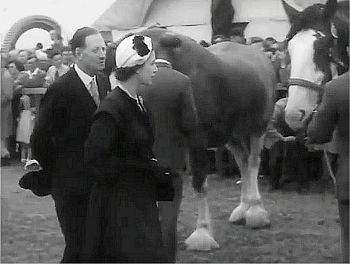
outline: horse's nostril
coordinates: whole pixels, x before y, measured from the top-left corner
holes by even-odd
[[[301,122],[304,118],[306,114],[306,111],[302,109],[300,110],[299,111],[301,115],[300,120]]]

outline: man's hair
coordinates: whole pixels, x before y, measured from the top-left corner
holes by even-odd
[[[13,61],[9,61],[8,64],[9,65],[12,63],[14,63],[17,70],[20,71],[24,71],[25,69],[23,64],[22,63],[15,60],[11,60]]]
[[[75,55],[76,49],[76,48],[80,48],[85,47],[86,43],[86,37],[90,36],[91,35],[99,34],[99,33],[96,29],[89,27],[82,27],[84,28],[80,28],[74,33],[73,37],[70,42],[72,49],[73,55]]]

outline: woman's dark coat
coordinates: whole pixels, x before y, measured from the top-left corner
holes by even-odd
[[[82,253],[84,262],[162,262],[162,246],[160,226],[158,216],[157,200],[165,199],[172,200],[173,191],[170,185],[170,177],[165,176],[155,162],[151,160],[153,156],[152,151],[153,137],[147,114],[141,111],[137,105],[136,101],[119,88],[116,88],[101,104],[95,115],[94,121],[85,148],[85,160],[90,171],[90,175],[95,183],[92,190],[88,214],[86,244]],[[158,197],[158,190],[164,191],[170,197]]]

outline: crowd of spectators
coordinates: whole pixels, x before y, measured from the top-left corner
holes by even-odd
[[[50,35],[52,43],[50,48],[44,50],[42,43],[38,42],[34,48],[30,49],[12,50],[7,54],[2,54],[2,61],[1,70],[2,78],[1,91],[2,89],[1,104],[2,115],[1,122],[2,131],[1,140],[1,153],[2,165],[7,165],[9,157],[17,157],[17,153],[21,153],[21,160],[24,162],[31,158],[30,151],[27,140],[23,140],[24,135],[30,135],[35,116],[36,109],[34,104],[31,101],[31,97],[26,95],[25,88],[47,88],[59,77],[66,73],[74,63],[74,57],[70,46],[63,46],[62,38],[55,30],[51,30]]]
[[[7,77],[2,79],[10,79],[5,85],[2,85],[2,94],[7,94],[8,96],[2,96],[2,115],[9,115],[1,120],[11,120],[11,124],[6,126],[2,124],[2,160],[2,164],[6,164],[6,159],[12,156],[16,156],[16,153],[22,153],[20,159],[24,162],[30,158],[30,149],[23,152],[23,149],[27,149],[27,142],[20,141],[17,133],[24,133],[18,129],[18,125],[23,123],[30,124],[34,122],[36,109],[30,101],[30,98],[24,97],[23,88],[36,88],[43,87],[48,88],[59,77],[66,73],[74,63],[74,58],[71,48],[63,45],[62,38],[56,31],[50,31],[50,35],[52,42],[51,48],[43,50],[43,45],[38,42],[33,49],[19,50],[12,50],[4,57],[2,70]],[[276,97],[276,110],[281,102],[286,99],[288,92],[288,82],[290,71],[290,62],[288,57],[285,43],[276,41],[273,37],[268,37],[264,39],[259,37],[245,38],[242,30],[235,29],[230,37],[218,35],[213,38],[212,44],[224,41],[230,41],[246,45],[254,46],[264,52],[271,62],[276,74],[277,83]],[[284,150],[286,145],[290,149],[294,148],[292,142],[284,143],[281,141],[269,150],[263,151],[263,159],[262,174],[273,174],[277,172],[270,172],[272,165],[269,161],[269,154],[277,149],[278,155],[288,152]],[[291,133],[282,133],[284,137],[290,138],[296,136]],[[207,47],[211,45],[207,42],[201,40],[200,45]],[[29,99],[29,108],[23,108],[25,101],[27,105]],[[277,174],[282,174],[283,168],[279,168]],[[274,159],[280,159],[281,157],[277,157],[273,153]],[[10,107],[11,111],[3,110]],[[24,121],[23,118],[30,119],[29,121]],[[32,127],[28,124],[28,131]],[[25,110],[27,114],[22,114]],[[28,114],[28,110],[33,114]],[[308,152],[303,149],[304,153]],[[300,157],[296,154],[297,159]],[[9,131],[3,131],[5,129]]]

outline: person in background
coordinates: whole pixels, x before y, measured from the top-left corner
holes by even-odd
[[[19,54],[19,50],[15,49],[13,49],[9,51],[8,56],[8,61],[16,61]]]
[[[240,28],[236,28],[231,31],[230,40],[233,42],[242,44],[246,44],[247,41],[246,40],[244,36],[244,33],[242,29]]]
[[[62,63],[62,57],[61,52],[57,50],[53,53],[51,58],[50,58],[52,62],[52,66],[50,66],[46,74],[44,87],[48,87],[55,81],[64,74],[68,72],[70,68]]]
[[[26,50],[20,50],[16,59],[19,62],[24,65],[27,63],[29,56],[29,52]]]
[[[71,41],[73,53],[76,59],[76,64],[70,70],[51,85],[42,99],[37,119],[31,139],[31,145],[34,159],[38,161],[43,169],[41,174],[46,173],[46,178],[50,178],[49,186],[45,186],[45,190],[49,190],[53,198],[58,219],[65,241],[65,248],[61,262],[80,262],[80,252],[84,234],[84,228],[91,185],[84,164],[84,143],[89,134],[93,114],[102,100],[110,89],[110,85],[107,78],[99,72],[104,69],[105,61],[105,44],[101,35],[96,29],[89,27],[82,27],[75,32]],[[39,172],[30,177],[40,177]]]
[[[319,144],[331,141],[334,130],[336,131],[335,140],[336,138],[336,146],[338,153],[338,166],[336,174],[336,197],[338,200],[338,206],[340,218],[341,232],[342,262],[349,263],[349,72],[346,72],[338,77],[338,78],[327,83],[321,104],[317,108],[310,117],[311,121],[308,126],[307,133],[308,138],[307,143],[312,144]]]
[[[35,50],[35,54],[36,58],[40,61],[43,60],[47,60],[48,58],[47,54],[43,51],[43,47],[42,42],[41,44],[40,42],[36,44]]]
[[[32,134],[34,125],[34,121],[35,117],[32,111],[31,110],[30,99],[28,95],[22,95],[20,99],[20,105],[21,109],[20,114],[18,119],[18,123],[16,133],[16,140],[19,145],[20,143],[21,155],[21,161],[22,163],[26,163],[27,161],[32,159],[32,153],[30,145],[30,137]]]
[[[33,55],[28,58],[28,59],[25,65],[24,64],[25,69],[24,74],[19,77],[18,80],[18,84],[23,86],[24,87],[29,88],[42,87],[44,83],[46,74],[46,72],[37,67],[37,58]]]
[[[52,50],[57,50],[62,51],[64,45],[63,44],[63,39],[59,32],[56,31],[56,30],[52,30],[49,32],[52,43],[51,46]]]
[[[25,71],[23,64],[17,61],[10,61],[8,64],[8,70],[12,77],[14,81],[13,90],[13,95],[11,103],[12,122],[13,124],[12,129],[13,133],[10,137],[9,149],[11,154],[11,157],[14,157],[16,152],[16,135],[15,137],[17,126],[17,120],[19,116],[20,112],[20,97],[22,96],[22,92],[23,86],[19,84],[19,80],[24,74],[25,76],[24,69]]]
[[[62,63],[67,66],[71,67],[73,66],[75,62],[75,58],[72,52],[72,50],[70,46],[64,46],[62,50]]]
[[[116,75],[119,82],[118,87],[111,92],[101,104],[94,116],[94,120],[85,147],[85,160],[94,183],[91,195],[86,230],[85,246],[82,254],[84,262],[165,262],[165,259],[158,210],[156,202],[160,200],[172,200],[174,193],[169,172],[159,166],[152,152],[153,137],[152,128],[149,123],[147,111],[137,93],[141,85],[150,85],[157,70],[155,62],[155,55],[150,37],[136,35],[132,35],[121,41],[116,50]]]
[[[13,130],[12,129],[12,113],[11,104],[13,92],[14,81],[10,73],[6,68],[7,56],[2,53],[1,56],[1,165],[7,165],[10,157],[10,153],[8,149],[9,138],[12,134]]]
[[[158,70],[151,85],[147,86],[142,86],[139,92],[143,99],[151,121],[155,140],[153,146],[153,151],[159,165],[163,167],[170,168],[173,172],[173,183],[175,190],[174,200],[171,202],[159,202],[158,205],[161,222],[162,234],[165,253],[167,257],[166,262],[176,262],[177,240],[177,224],[178,214],[182,198],[182,184],[183,170],[186,166],[185,160],[187,151],[191,143],[195,141],[195,134],[197,130],[198,118],[191,85],[191,80],[185,75],[173,69],[169,61],[162,59],[157,59],[156,63]]]

